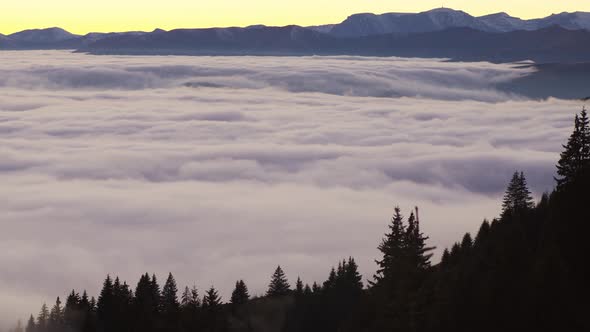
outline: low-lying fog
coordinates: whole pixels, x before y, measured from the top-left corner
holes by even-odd
[[[263,293],[276,264],[282,265],[292,283],[299,276],[306,282],[326,280],[330,267],[349,254],[356,258],[366,279],[374,272],[378,244],[387,227],[394,206],[399,204],[406,216],[418,204],[422,226],[439,252],[468,231],[475,232],[482,220],[499,214],[501,193],[514,170],[523,170],[536,194],[552,189],[554,168],[561,146],[571,129],[573,115],[581,109],[581,102],[552,99],[540,102],[497,90],[496,86],[529,74],[534,69],[484,63],[450,63],[436,60],[348,57],[146,57],[92,56],[65,52],[32,51],[0,53],[0,320],[23,318],[75,288],[96,294],[105,274],[116,274],[134,285],[142,272],[157,272],[161,281],[170,270],[181,286],[195,284],[202,290],[214,284],[227,299],[236,279],[244,279],[252,293]]]

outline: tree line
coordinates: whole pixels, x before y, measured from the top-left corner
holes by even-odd
[[[475,236],[466,233],[461,240],[444,250],[439,264],[431,264],[433,247],[428,245],[428,237],[421,232],[418,207],[412,210],[406,219],[399,207],[395,207],[387,232],[378,247],[380,259],[376,260],[377,272],[364,285],[354,258],[345,258],[330,270],[324,283],[305,284],[298,277],[293,288],[279,265],[272,274],[267,293],[259,298],[251,298],[244,280],[237,280],[229,302],[224,304],[215,287],[208,288],[201,298],[196,287],[186,287],[180,293],[172,273],[161,288],[155,275],[143,274],[134,290],[125,282],[107,275],[98,299],[72,290],[63,304],[59,297],[51,308],[43,304],[38,315],[32,315],[24,326],[19,322],[14,332],[128,332],[257,331],[261,321],[274,322],[276,328],[267,330],[294,332],[299,331],[417,331],[590,330],[587,300],[589,295],[586,245],[590,213],[588,208],[590,181],[590,127],[587,113],[584,108],[574,119],[574,129],[563,149],[557,165],[556,188],[550,193],[544,193],[538,202],[534,201],[523,172],[516,172],[512,175],[503,198],[501,216],[490,221],[484,220]],[[271,307],[281,306],[281,315],[264,307],[264,303]]]

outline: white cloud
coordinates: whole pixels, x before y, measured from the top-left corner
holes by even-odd
[[[105,273],[117,274],[134,284],[141,272],[174,273],[182,285],[196,283],[202,290],[213,283],[227,296],[236,278],[244,278],[253,292],[262,293],[276,264],[282,264],[292,281],[300,274],[305,281],[324,280],[331,265],[348,254],[357,257],[366,278],[373,274],[378,243],[384,232],[394,203],[406,211],[419,204],[423,227],[440,250],[459,238],[464,231],[475,231],[483,218],[496,216],[503,186],[515,169],[524,170],[537,194],[552,187],[553,167],[579,104],[564,100],[532,101],[495,90],[493,85],[528,73],[507,65],[451,63],[433,60],[348,57],[127,57],[91,56],[61,52],[1,52],[0,57],[0,213],[0,294],[0,320],[37,312],[42,301],[50,301],[74,287],[96,293]]]

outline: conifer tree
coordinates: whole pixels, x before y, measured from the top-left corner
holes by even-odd
[[[59,297],[57,297],[55,305],[52,308],[49,314],[48,329],[51,332],[58,332],[62,330],[63,328],[63,309],[61,303],[62,303]]]
[[[303,283],[300,278],[299,275],[296,282],[295,291],[295,295],[298,296],[302,296],[304,291],[304,288]]]
[[[317,283],[317,282],[314,281],[313,285],[312,283],[312,287],[311,289],[314,294],[318,294],[320,293],[322,289]]]
[[[27,325],[25,329],[25,332],[36,332],[36,327],[35,320],[32,314],[31,314],[28,320]]]
[[[287,279],[285,274],[279,264],[276,269],[271,278],[267,293],[267,296],[278,296],[287,295],[290,291],[290,286]]]
[[[113,281],[108,274],[105,280],[97,302],[97,314],[98,326],[99,332],[109,332],[115,329],[115,311],[114,286]]]
[[[583,169],[589,167],[590,161],[590,125],[586,109],[584,108],[579,117],[576,113],[574,120],[574,129],[567,142],[563,147],[564,149],[561,153],[557,166],[557,173],[559,177],[555,178],[558,185],[558,189],[573,181]]]
[[[159,295],[159,288],[154,278],[150,279],[149,274],[147,273],[141,276],[136,287],[135,294],[133,301],[133,307],[136,325],[136,330],[141,331],[139,332],[153,331],[157,322],[159,310],[159,304],[160,300]]]
[[[445,248],[441,257],[440,266],[441,268],[446,269],[448,266],[450,262],[450,254],[447,248]]]
[[[49,319],[49,314],[50,314],[47,306],[44,302],[37,317],[37,330],[41,332],[46,332],[47,330]]]
[[[181,296],[180,305],[181,308],[186,308],[190,305],[192,298],[190,290],[188,286],[186,286]]]
[[[167,280],[162,290],[162,312],[166,315],[174,314],[174,315],[178,312],[180,305],[178,301],[177,292],[178,292],[177,287],[176,281],[170,272]]]
[[[249,296],[248,289],[244,281],[242,280],[238,280],[240,281],[237,281],[234,289],[231,296],[230,302],[234,305],[240,305],[245,303],[249,300]]]
[[[161,310],[162,316],[164,323],[165,329],[169,331],[178,331],[180,324],[180,304],[177,297],[177,285],[173,276],[170,272],[169,275],[162,289]]]
[[[217,308],[222,305],[221,298],[216,290],[212,285],[206,292],[203,299],[203,307],[209,310],[213,308]]]
[[[197,287],[194,284],[193,287],[191,289],[191,305],[192,305],[196,308],[200,307],[201,305],[201,300],[200,300]]]
[[[507,216],[520,214],[525,211],[531,209],[534,205],[530,190],[528,189],[526,180],[523,172],[515,172],[512,177],[504,195],[502,206],[503,210],[502,215],[503,217]]]
[[[403,218],[399,207],[394,207],[394,213],[389,226],[390,232],[386,234],[380,245],[378,247],[379,251],[383,254],[383,258],[376,261],[378,268],[377,272],[374,276],[374,281],[370,283],[374,285],[387,279],[392,277],[394,272],[393,270],[397,262],[404,258],[404,250],[406,245],[405,240],[405,227],[403,223]]]
[[[486,242],[489,237],[490,231],[490,225],[488,221],[489,220],[484,220],[481,226],[480,227],[475,240],[475,246],[481,246]]]
[[[349,257],[349,258],[345,265],[344,272],[344,277],[348,286],[352,289],[360,292],[363,288],[362,277],[358,271],[358,266],[353,257]]]
[[[423,272],[429,268],[430,268],[430,259],[432,256],[431,251],[435,249],[435,247],[427,247],[426,242],[429,238],[422,233],[420,229],[419,219],[412,213],[408,219],[408,226],[406,230],[406,235],[405,240],[408,257],[408,262],[411,269],[415,269],[417,273]],[[418,209],[416,206],[416,216],[418,213]]]
[[[64,322],[67,327],[75,331],[79,330],[81,326],[81,321],[82,315],[80,305],[81,299],[78,293],[77,294],[74,290],[68,295],[64,309]]]

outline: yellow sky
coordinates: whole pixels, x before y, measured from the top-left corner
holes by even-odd
[[[150,31],[156,28],[171,29],[176,28],[224,26],[244,26],[252,24],[281,25],[293,24],[309,25],[340,22],[350,14],[362,12],[382,13],[387,12],[413,12],[422,11],[443,6],[463,10],[473,15],[481,15],[501,11],[523,18],[541,17],[564,11],[590,11],[590,0],[416,0],[412,1],[402,0],[227,0],[36,0],[2,0],[0,7],[0,32],[6,34],[30,28],[40,28],[58,26],[75,33],[86,33],[92,31],[124,31],[135,30]]]

